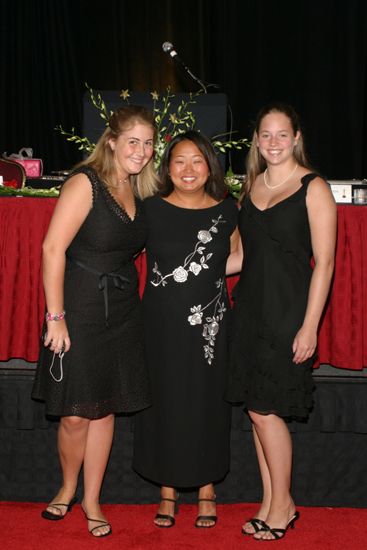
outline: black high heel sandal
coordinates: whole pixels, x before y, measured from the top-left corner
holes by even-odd
[[[92,518],[88,517],[85,513],[85,518],[89,521],[98,523],[100,524],[89,530],[87,531],[95,538],[99,538],[108,536],[112,534],[112,528],[109,522],[102,520]],[[109,527],[109,529],[107,532],[99,534],[100,535],[94,534],[95,529],[96,530],[101,528],[103,527]]]
[[[175,517],[169,514],[165,514],[157,513],[154,519],[154,523],[157,527],[162,528],[169,528],[174,526],[175,524]],[[164,501],[173,502],[174,504],[174,513],[176,516],[179,512],[178,498],[179,496],[178,493],[176,499],[168,498],[160,498],[161,502]],[[160,519],[168,521],[170,523],[165,524],[159,523],[156,522],[157,518],[159,521]]]
[[[285,537],[286,533],[289,528],[294,529],[295,525],[295,521],[299,519],[300,515],[300,514],[297,510],[295,513],[289,521],[285,528],[270,528],[266,523],[265,526],[267,526],[263,529],[263,531],[271,533],[271,535],[275,538],[269,539],[259,538],[255,538],[255,540],[265,541],[266,542],[271,541],[278,540]]]
[[[94,522],[100,524],[90,529],[88,527],[88,532],[95,538],[99,538],[108,536],[112,534],[112,528],[109,522],[106,521],[101,519],[96,519],[88,517],[87,513],[84,509],[82,503],[82,509],[85,517],[87,521],[89,521]],[[99,534],[99,535],[93,533],[97,530],[103,527],[109,527],[109,529],[107,532]]]
[[[198,515],[195,521],[195,527],[198,528],[211,528],[215,526],[217,522],[217,515]],[[216,502],[216,497],[215,494],[213,498],[199,498],[197,503],[205,501],[210,502]],[[203,521],[211,521],[212,523],[208,525],[203,525],[199,523]]]
[[[246,521],[246,523],[248,523],[253,527],[254,531],[254,532],[251,533],[245,530],[244,525],[242,528],[242,533],[243,535],[252,536],[260,531],[267,530],[267,526],[268,527],[264,521],[258,518],[252,518]]]
[[[55,508],[61,512],[59,513],[54,513],[46,509],[41,512],[41,516],[45,519],[53,521],[56,521],[63,520],[68,512],[72,512],[71,511],[74,505],[77,501],[77,498],[74,496],[70,502],[69,504],[61,503],[50,503],[47,508]],[[66,511],[63,515],[61,510],[60,507],[66,507]]]

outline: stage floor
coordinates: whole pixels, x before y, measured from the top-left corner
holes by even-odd
[[[290,423],[294,448],[293,481],[293,494],[297,504],[309,506],[334,506],[367,507],[367,494],[365,490],[367,479],[366,457],[367,453],[367,382],[366,371],[344,371],[327,366],[315,370],[315,405],[307,423]],[[58,421],[45,419],[43,403],[33,402],[30,398],[34,374],[33,364],[12,360],[11,365],[2,363],[0,370],[0,501],[48,501],[56,491],[60,483],[60,476],[56,446]],[[158,502],[159,488],[140,478],[131,468],[134,416],[122,416],[117,417],[114,443],[102,493],[102,501],[110,503],[145,503]],[[261,487],[249,420],[240,407],[233,407],[231,438],[231,468],[227,477],[215,487],[219,502],[256,502],[260,499]],[[193,502],[197,497],[196,492],[182,492],[182,502]]]
[[[354,370],[348,369],[336,368],[331,365],[321,364],[319,368],[314,369],[314,378],[323,377],[329,377],[331,378],[336,377],[340,378],[340,377],[363,378],[367,377],[367,367],[362,370]],[[36,363],[28,362],[22,359],[12,359],[6,362],[0,362],[0,377],[2,372],[11,370],[11,371],[15,370],[19,372],[20,370],[33,371],[36,367]]]

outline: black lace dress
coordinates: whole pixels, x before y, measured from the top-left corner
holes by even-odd
[[[312,269],[310,263],[312,252],[310,230],[306,205],[307,184],[317,175],[308,173],[302,179],[300,189],[284,200],[265,210],[259,210],[252,202],[249,196],[244,199],[239,218],[239,225],[244,248],[244,263],[242,273],[235,293],[234,326],[232,332],[230,378],[226,398],[232,402],[244,402],[247,409],[264,414],[274,413],[282,417],[304,418],[308,416],[313,400],[312,358],[298,365],[293,362],[292,343],[303,322],[306,309]]]
[[[136,415],[133,466],[139,474],[162,485],[178,487],[197,487],[224,478],[229,468],[230,405],[223,400],[227,377],[228,327],[229,306],[224,273],[230,246],[230,237],[237,224],[238,211],[235,201],[229,198],[214,206],[203,209],[189,209],[177,207],[157,196],[144,201],[148,229],[147,252],[147,280],[143,301],[147,362],[152,385],[153,406]]]
[[[54,416],[65,416],[74,415],[91,419],[97,419],[111,413],[138,411],[150,405],[150,388],[144,362],[142,340],[143,336],[141,306],[138,294],[137,274],[133,257],[143,246],[147,235],[141,201],[136,198],[136,214],[133,221],[114,199],[92,169],[85,167],[79,170],[89,177],[93,192],[93,205],[87,217],[66,252],[66,265],[64,291],[64,305],[66,312],[66,320],[71,340],[71,350],[61,359],[42,345],[35,380],[32,397],[46,402],[46,414]]]

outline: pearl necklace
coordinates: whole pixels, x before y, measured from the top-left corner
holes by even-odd
[[[280,183],[275,185],[269,185],[267,181],[267,176],[268,170],[267,168],[264,172],[263,179],[264,177],[264,183],[267,188],[271,190],[275,189],[283,185],[284,184],[292,177],[296,170],[298,166],[297,162],[294,168],[290,174]]]
[[[129,179],[128,177],[124,179],[118,179],[117,182],[118,183],[112,184],[109,186],[115,189],[119,189],[122,186],[127,184],[128,182],[129,184]]]

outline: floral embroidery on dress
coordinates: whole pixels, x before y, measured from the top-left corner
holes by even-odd
[[[189,273],[193,273],[196,277],[200,273],[202,269],[210,269],[207,263],[214,253],[205,254],[206,247],[204,245],[213,240],[213,234],[218,233],[217,225],[221,223],[225,223],[225,221],[220,213],[217,219],[212,219],[212,225],[209,230],[199,230],[197,237],[198,240],[193,251],[185,259],[182,265],[177,267],[170,273],[163,275],[159,270],[157,262],[155,262],[152,270],[155,275],[155,280],[150,281],[153,286],[167,285],[167,278],[172,277],[176,283],[182,283],[186,282],[189,276]],[[192,261],[196,255],[197,257],[197,261]]]
[[[202,325],[203,317],[203,312],[211,306],[214,306],[212,315],[205,317],[205,323],[203,327],[202,337],[208,342],[203,346],[205,358],[210,366],[214,357],[215,340],[220,328],[219,324],[223,317],[226,308],[222,296],[226,291],[224,278],[214,282],[219,291],[215,297],[206,305],[202,308],[201,304],[191,307],[190,310],[192,314],[188,318],[188,322],[193,326],[198,325]]]

